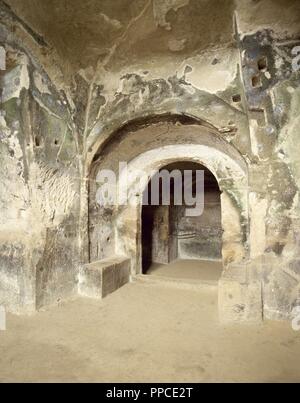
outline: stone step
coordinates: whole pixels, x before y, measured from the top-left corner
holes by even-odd
[[[174,278],[162,276],[146,275],[140,275],[133,277],[132,282],[142,283],[146,283],[154,285],[158,285],[169,286],[181,289],[194,290],[205,290],[218,291],[218,281],[210,280],[198,280],[179,278]]]
[[[130,281],[130,272],[131,262],[129,258],[122,256],[114,256],[111,258],[105,259],[87,264],[80,269],[78,278],[79,282],[78,286],[79,294],[83,296],[94,298],[103,298],[115,291]]]

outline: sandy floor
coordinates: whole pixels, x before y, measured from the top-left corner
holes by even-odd
[[[193,381],[197,382],[206,381],[300,381],[300,334],[293,331],[288,323],[267,323],[256,327],[241,325],[226,328],[218,324],[217,309],[217,294],[213,291],[194,291],[141,282],[137,282],[127,285],[102,301],[82,299],[67,302],[30,317],[8,316],[8,330],[0,333],[0,381],[127,381],[131,382],[146,381],[176,381],[180,382]]]
[[[163,277],[175,278],[180,279],[185,279],[205,281],[217,281],[220,279],[222,271],[222,261],[195,260],[177,260],[167,265],[159,264],[152,264],[146,275],[153,275]]]

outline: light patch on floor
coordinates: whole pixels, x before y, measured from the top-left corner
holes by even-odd
[[[220,279],[222,271],[222,261],[196,260],[177,260],[166,265],[162,264],[153,263],[147,273],[149,275],[172,278],[181,279],[205,281],[216,281],[216,282]]]
[[[8,314],[7,331],[0,332],[0,381],[58,381],[149,382],[258,381],[263,382],[300,381],[300,333],[294,332],[289,323],[268,322],[261,326],[239,325],[227,327],[221,326],[218,321],[217,300],[217,293],[213,291],[198,291],[178,289],[161,285],[135,282],[127,285],[103,300],[82,299],[66,302],[29,317],[19,317]]]

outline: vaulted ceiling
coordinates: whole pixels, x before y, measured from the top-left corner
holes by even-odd
[[[289,30],[293,33],[300,34],[300,0],[294,0],[105,0],[4,0],[10,6],[13,12],[34,30],[42,36],[44,40],[58,52],[59,56],[67,62],[70,69],[75,70],[93,65],[100,59],[105,59],[113,46],[118,46],[118,52],[109,60],[110,70],[116,70],[129,63],[138,63],[144,60],[156,62],[161,55],[167,57],[175,55],[178,59],[193,55],[206,48],[229,46],[234,42],[233,18],[236,10],[238,15],[240,29],[251,31],[261,27],[275,28],[276,32]]]

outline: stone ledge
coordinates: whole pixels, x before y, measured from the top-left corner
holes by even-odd
[[[127,257],[121,256],[114,256],[113,258],[105,259],[88,264],[82,267],[79,272],[79,278],[78,291],[80,295],[92,298],[97,298],[101,299],[110,294],[129,282],[130,278],[130,269],[131,261]]]

